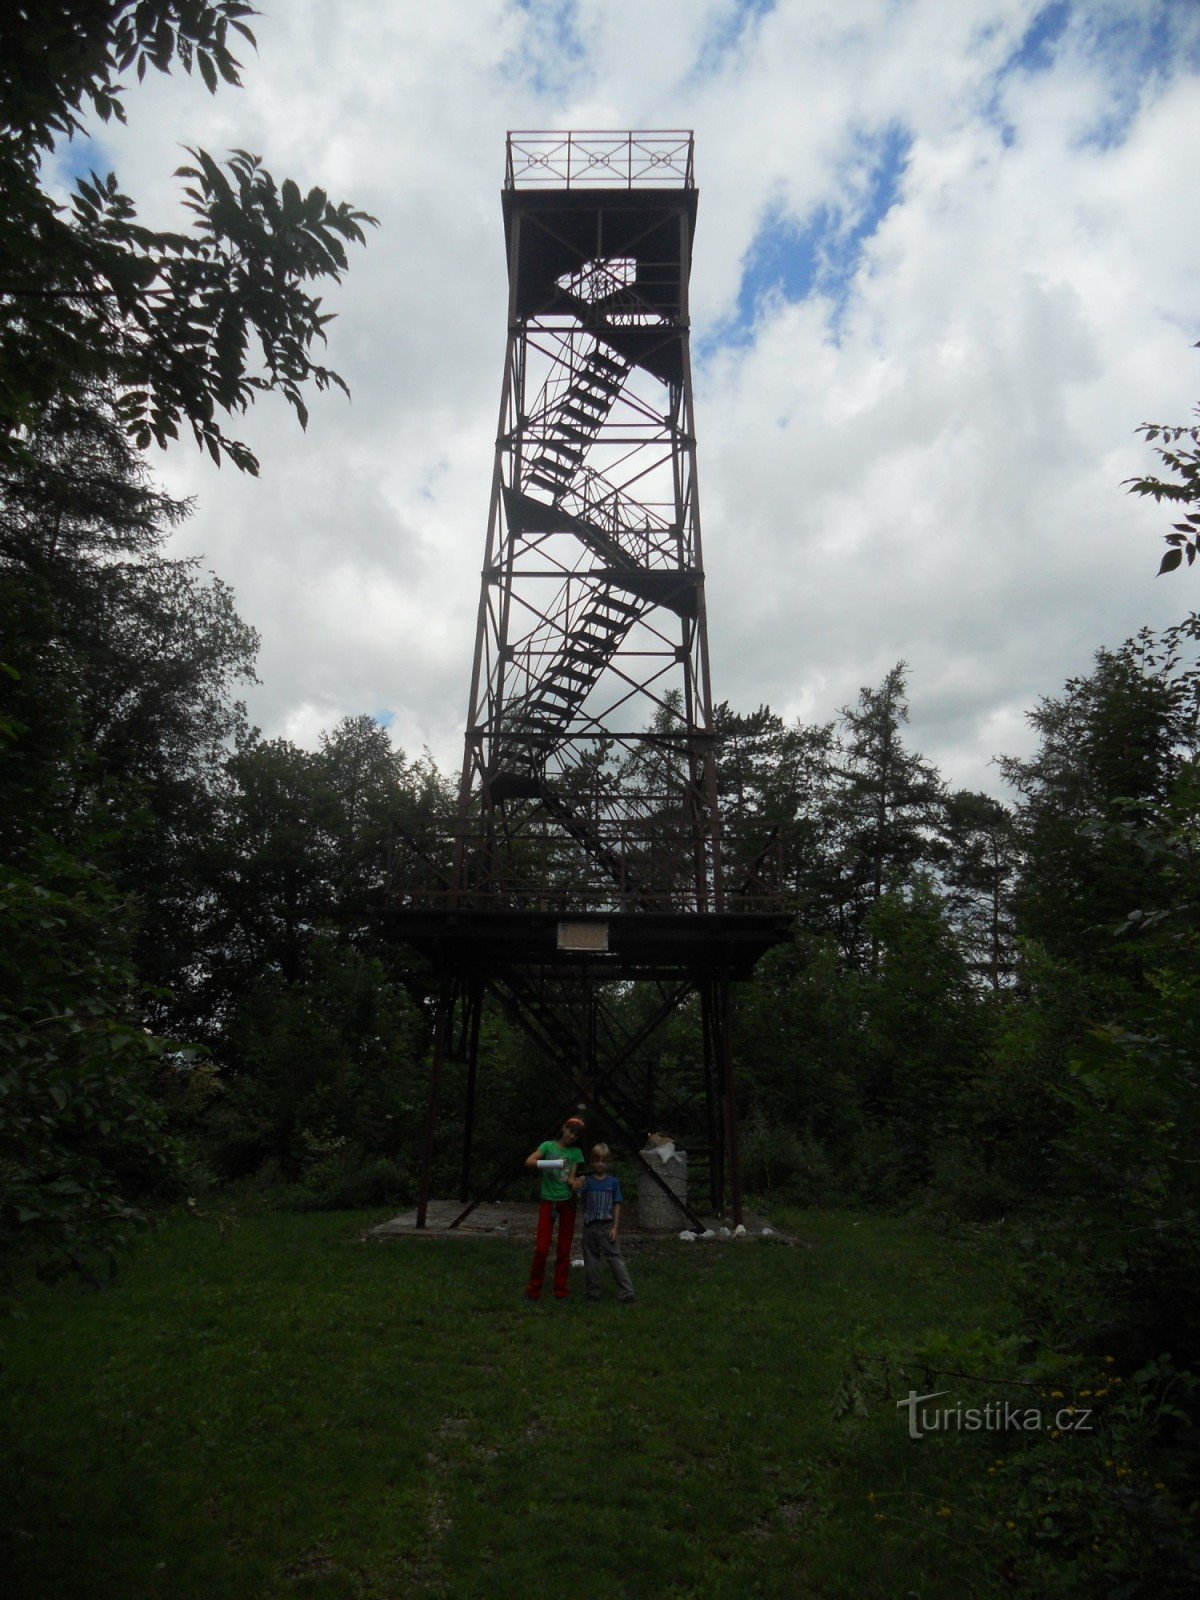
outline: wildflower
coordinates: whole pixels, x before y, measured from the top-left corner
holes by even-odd
[[[943,1506],[939,1508],[937,1515],[943,1518],[951,1516],[951,1508],[947,1506]]]
[[[1084,1388],[1079,1391],[1080,1398],[1086,1398],[1092,1396],[1092,1390],[1088,1388]]]
[[[1051,1440],[1057,1440],[1062,1435],[1059,1429],[1053,1429],[1050,1433]]]
[[[1063,1398],[1063,1391],[1056,1389],[1051,1391],[1050,1398],[1057,1399]]]
[[[868,1503],[869,1502],[873,1503],[876,1498],[875,1492],[872,1491],[867,1494]]]
[[[1114,1364],[1115,1359],[1110,1355],[1105,1355],[1104,1360],[1105,1364],[1110,1365]]]
[[[1008,1531],[1014,1531],[1016,1524],[1012,1520],[1006,1522],[1005,1526]]]
[[[1130,1475],[1131,1469],[1127,1466],[1117,1468],[1117,1476],[1122,1477]]]
[[[1114,1465],[1114,1460],[1111,1458],[1106,1458],[1104,1464],[1106,1468],[1112,1468]]]
[[[993,1466],[987,1469],[988,1475],[994,1475],[997,1469]]]
[[[883,1513],[875,1512],[873,1520],[877,1522],[882,1522],[885,1518]]]
[[[1163,1492],[1166,1490],[1166,1484],[1157,1480],[1153,1486],[1156,1491]]]

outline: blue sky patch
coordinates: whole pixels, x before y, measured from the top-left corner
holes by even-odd
[[[112,169],[112,158],[101,143],[89,137],[76,136],[73,140],[63,142],[56,147],[53,157],[54,164],[62,182],[72,188],[79,177],[89,177],[94,170],[103,177]]]
[[[1177,0],[1150,0],[1121,14],[1111,11],[1094,11],[1077,0],[1056,0],[1037,12],[1020,43],[997,75],[997,90],[1011,73],[1037,74],[1052,69],[1067,28],[1073,29],[1073,45],[1106,82],[1108,97],[1105,113],[1079,142],[1081,147],[1108,150],[1123,142],[1147,91],[1181,72],[1200,70],[1200,7],[1180,5]],[[988,109],[1007,147],[1015,141],[1016,131],[1002,116],[998,91]]]
[[[514,0],[515,9],[525,18],[526,37],[501,65],[502,76],[526,80],[539,94],[553,94],[567,82],[573,70],[585,60],[586,48],[580,32],[578,0]]]
[[[735,0],[735,4],[727,15],[718,19],[702,41],[690,76],[691,82],[714,73],[720,69],[726,56],[775,9],[776,0]]]
[[[1033,72],[1047,69],[1052,65],[1056,46],[1066,29],[1070,17],[1071,7],[1067,0],[1055,0],[1035,15],[1019,45],[1005,65],[1004,71],[1021,70]]]
[[[380,710],[372,713],[372,720],[381,728],[386,730],[392,726],[395,720],[395,713],[390,710]]]
[[[1108,65],[1109,108],[1082,143],[1086,147],[1108,150],[1122,143],[1146,94],[1181,73],[1200,71],[1200,8],[1181,6],[1168,0],[1124,17],[1102,23],[1085,11],[1081,12],[1083,49],[1102,66]]]
[[[1016,130],[1003,114],[1000,101],[1000,87],[1008,76],[1018,72],[1032,74],[1049,70],[1053,64],[1056,49],[1065,32],[1071,17],[1070,0],[1056,0],[1036,13],[1020,42],[996,74],[993,91],[984,113],[998,128],[1004,148],[1010,148],[1016,141]]]
[[[911,135],[897,124],[863,148],[875,159],[868,160],[860,194],[855,194],[856,183],[852,180],[847,185],[850,197],[844,205],[822,204],[801,221],[775,209],[766,216],[745,256],[736,312],[731,320],[714,335],[708,346],[749,339],[759,302],[775,293],[794,304],[817,292],[833,300],[835,325],[846,303],[866,245],[897,198],[911,143]]]

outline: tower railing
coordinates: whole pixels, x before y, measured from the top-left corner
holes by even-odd
[[[569,189],[585,187],[628,188],[695,187],[692,131],[623,131],[529,130],[508,132],[505,187],[512,188],[543,185]]]

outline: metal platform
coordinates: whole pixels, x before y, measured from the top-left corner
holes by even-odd
[[[626,911],[610,913],[523,910],[425,909],[406,907],[388,911],[384,917],[393,937],[423,954],[437,968],[480,977],[500,968],[533,968],[590,977],[602,983],[645,979],[689,979],[696,982],[721,976],[744,980],[766,951],[790,939],[794,918],[787,913]]]

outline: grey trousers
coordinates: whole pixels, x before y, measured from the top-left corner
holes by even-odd
[[[607,1259],[615,1281],[619,1301],[630,1301],[636,1297],[629,1271],[622,1256],[619,1240],[614,1244],[609,1237],[612,1226],[611,1219],[585,1225],[583,1232],[583,1248],[586,1294],[589,1299],[601,1298],[600,1265],[602,1260]]]

